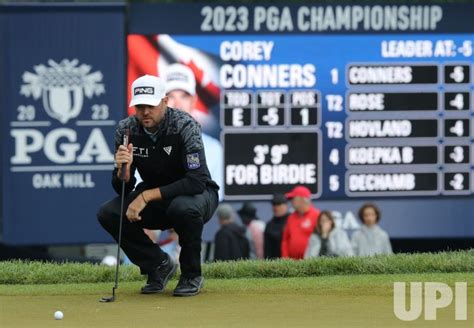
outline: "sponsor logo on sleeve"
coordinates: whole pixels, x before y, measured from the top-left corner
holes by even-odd
[[[198,169],[200,166],[199,154],[197,153],[193,153],[191,154],[187,154],[187,164],[189,169]]]

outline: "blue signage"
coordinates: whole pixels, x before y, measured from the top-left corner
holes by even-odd
[[[8,244],[33,244],[86,243],[110,240],[97,224],[96,212],[100,204],[113,196],[110,180],[114,157],[113,138],[115,125],[125,114],[125,39],[125,12],[123,6],[1,6],[2,56],[1,120],[2,128],[2,195],[3,239]]]

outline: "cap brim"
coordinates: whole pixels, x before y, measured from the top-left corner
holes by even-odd
[[[302,195],[304,194],[296,193],[288,193],[290,194],[286,194],[287,199],[291,200],[291,199],[296,197],[307,198],[311,198],[311,194],[305,195],[307,194]]]
[[[157,106],[161,102],[161,98],[160,100],[153,99],[139,98],[137,99],[132,99],[132,100],[129,105],[129,107],[132,107],[138,105],[144,105]]]

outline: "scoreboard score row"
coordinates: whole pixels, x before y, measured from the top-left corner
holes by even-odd
[[[371,63],[367,64],[347,64],[344,78],[340,80],[337,68],[321,74],[329,75],[332,85],[343,84],[342,92],[324,93],[323,88],[284,90],[270,89],[258,90],[225,90],[221,96],[221,114],[222,140],[225,151],[225,198],[230,199],[269,199],[274,192],[286,192],[296,184],[306,185],[311,191],[314,198],[331,199],[374,196],[379,197],[406,196],[468,195],[474,191],[472,170],[474,146],[472,142],[474,135],[472,99],[472,66],[468,63],[441,64],[397,63]]]
[[[259,127],[272,126],[315,126],[320,125],[321,114],[319,101],[320,97],[319,92],[312,92],[300,91],[287,94],[280,91],[272,91],[260,92],[255,96],[252,92],[228,92],[224,94],[223,111],[223,126],[228,128],[235,127],[248,127],[255,126]],[[376,113],[387,111],[397,111],[406,114],[416,111],[424,111],[418,115],[425,118],[427,112],[454,111],[470,111],[470,92],[446,92],[442,93],[428,92],[411,93],[403,92],[377,92],[375,93],[348,93],[346,100],[347,106],[345,111],[361,113],[365,112]],[[342,111],[343,98],[330,95],[326,97],[329,109],[333,111]],[[446,119],[448,128],[447,134],[452,133],[450,127],[453,120]],[[267,104],[264,100],[266,96],[274,100]],[[468,126],[469,122],[462,121],[463,126]],[[455,120],[455,124],[461,125]],[[257,101],[253,102],[254,97]],[[287,103],[286,98],[290,99]]]
[[[228,92],[224,93],[222,106],[223,110],[223,125],[226,127],[249,127],[254,125],[262,127],[269,126],[301,126],[316,125],[320,124],[320,94],[316,91],[294,91],[288,94],[282,91],[264,91],[256,93],[239,91],[237,92]],[[287,98],[289,98],[289,105],[287,105]]]

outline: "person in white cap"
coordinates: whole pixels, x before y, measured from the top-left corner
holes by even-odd
[[[170,107],[182,110],[192,115],[196,118],[197,110],[195,110],[196,94],[196,82],[195,77],[191,69],[185,65],[176,63],[169,66],[165,71],[166,89],[166,93],[168,97],[168,104]],[[220,141],[202,132],[202,137],[209,169],[213,178],[220,187],[219,196],[221,201],[223,198],[223,159],[223,149]]]
[[[218,204],[218,185],[211,179],[205,157],[200,126],[194,118],[185,112],[168,107],[168,100],[164,80],[155,76],[145,75],[134,81],[132,85],[132,98],[130,106],[135,106],[136,114],[120,121],[115,131],[115,161],[117,165],[112,174],[112,185],[117,193],[121,195],[122,177],[125,182],[125,201],[124,206],[126,218],[123,222],[121,247],[130,260],[140,268],[141,273],[148,275],[147,283],[140,291],[145,294],[158,293],[163,291],[176,270],[177,266],[173,259],[148,237],[143,229],[164,230],[173,228],[179,236],[181,277],[173,293],[176,296],[190,296],[198,294],[203,284],[200,259],[202,230],[205,223],[211,218]],[[121,196],[118,196],[102,205],[97,214],[100,225],[118,241]],[[136,179],[134,174],[137,169],[144,180],[135,187]],[[129,134],[130,143],[126,146],[122,144],[122,136]]]

